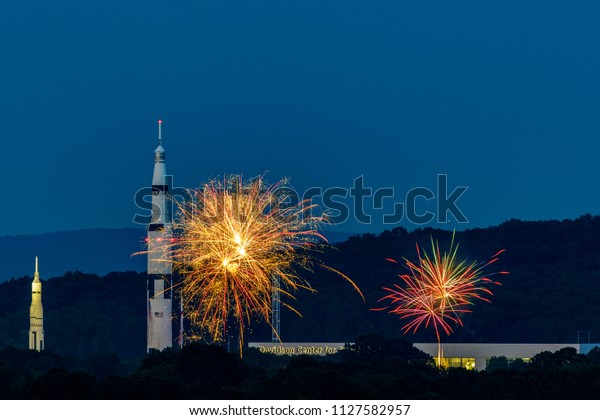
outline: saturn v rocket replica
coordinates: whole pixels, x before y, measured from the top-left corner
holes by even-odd
[[[29,349],[39,351],[44,350],[43,310],[42,301],[42,286],[39,275],[38,266],[38,259],[36,256],[35,265],[35,270],[34,279],[32,283],[32,300],[30,308],[30,319],[29,342]]]
[[[172,290],[172,262],[166,258],[163,254],[167,241],[171,240],[169,203],[170,203],[165,161],[165,151],[162,145],[161,127],[162,121],[158,120],[158,146],[154,153],[155,159],[152,186],[152,214],[147,235],[148,252],[147,281],[147,351],[153,349],[162,350],[173,346]]]

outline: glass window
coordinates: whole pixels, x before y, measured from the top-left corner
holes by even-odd
[[[464,368],[468,370],[475,370],[475,358],[442,358],[442,366],[449,368]]]

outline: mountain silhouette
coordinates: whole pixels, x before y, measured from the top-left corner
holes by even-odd
[[[33,274],[35,256],[39,256],[40,264],[40,273],[43,278],[60,276],[69,271],[78,271],[103,275],[115,271],[121,272],[130,271],[143,272],[147,267],[147,258],[143,255],[133,255],[144,250],[146,231],[142,228],[102,229],[98,228],[31,235],[0,236],[0,283],[9,279]],[[347,239],[352,234],[340,232],[324,232],[330,243],[336,243]]]

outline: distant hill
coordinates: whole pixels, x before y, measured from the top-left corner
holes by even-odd
[[[476,301],[471,313],[463,315],[464,327],[456,327],[455,334],[442,340],[457,342],[524,342],[577,343],[579,331],[590,332],[592,342],[600,342],[600,216],[585,215],[574,220],[529,221],[511,220],[494,227],[473,229],[455,233],[460,246],[458,254],[461,259],[487,260],[499,250],[506,249],[497,263],[489,267],[490,271],[507,270],[510,275],[496,277],[503,285],[492,287],[492,303]],[[370,310],[384,306],[384,302],[376,302],[385,295],[381,286],[404,285],[398,275],[408,272],[402,263],[403,256],[413,261],[416,257],[415,244],[430,250],[430,237],[440,239],[440,246],[447,246],[452,235],[450,231],[426,228],[408,232],[401,227],[377,235],[371,234],[355,236],[336,246],[337,251],[328,252],[323,261],[349,275],[361,287],[366,299],[366,303],[338,277],[329,273],[317,273],[318,277],[310,283],[319,293],[299,293],[293,305],[302,313],[303,319],[282,310],[283,337],[287,340],[318,340],[327,337],[333,341],[341,341],[365,333],[402,334],[400,330],[403,323],[397,316]],[[432,330],[422,330],[416,335],[408,334],[411,340],[425,342],[436,341]],[[396,259],[400,264],[389,263],[386,258]]]
[[[131,256],[142,249],[143,241],[145,234],[145,229],[127,228],[122,229],[94,229],[67,231],[35,235],[0,236],[0,282],[15,277],[33,274],[35,255],[39,256],[41,277],[46,278],[62,275],[66,272],[75,270],[102,275],[112,271],[146,271],[146,259],[142,256]]]
[[[132,271],[141,272],[146,270],[147,262],[145,256],[133,256],[133,254],[142,250],[144,245],[145,230],[140,228],[124,228],[120,229],[92,229],[68,231],[34,235],[0,236],[0,282],[13,278],[33,274],[35,256],[39,256],[40,262],[40,271],[42,278],[61,276],[68,271],[78,271],[103,275],[113,271]],[[330,242],[336,243],[347,239],[352,234],[337,232],[324,232]]]
[[[125,272],[121,273],[110,273],[102,277],[92,274],[86,274],[79,272],[68,272],[62,276],[42,281],[44,316],[45,348],[56,353],[82,356],[94,353],[117,353],[122,357],[136,357],[145,354],[146,326],[146,273]],[[31,301],[31,277],[27,276],[17,279],[13,279],[0,284],[0,301],[3,306],[0,310],[0,349],[7,344],[19,348],[26,348],[28,341],[29,317],[29,308]]]
[[[462,317],[464,327],[457,327],[452,337],[444,337],[444,342],[522,342],[577,343],[579,331],[589,331],[593,342],[600,342],[600,216],[585,215],[575,220],[532,222],[512,220],[495,227],[457,232],[460,259],[486,260],[500,249],[507,249],[491,270],[507,270],[511,274],[498,278],[503,285],[492,287],[492,303],[476,302],[471,312]],[[325,250],[318,256],[322,261],[348,275],[358,284],[365,296],[365,303],[346,281],[331,272],[319,269],[303,274],[318,293],[301,292],[296,295],[296,300],[287,302],[302,313],[302,319],[288,310],[282,310],[282,339],[291,342],[350,341],[362,334],[380,333],[390,336],[400,336],[403,323],[397,316],[371,310],[383,306],[377,301],[385,294],[381,287],[403,282],[397,275],[407,272],[403,264],[391,264],[386,258],[402,261],[402,256],[414,260],[416,256],[415,243],[427,248],[432,237],[440,240],[441,247],[448,245],[453,232],[427,228],[408,232],[401,227],[378,234],[358,235]],[[63,354],[84,354],[102,351],[114,351],[124,356],[142,355],[145,350],[145,274],[130,271],[102,276],[72,272],[43,282],[47,349]],[[0,347],[6,343],[25,348],[28,328],[28,310],[31,297],[31,276],[0,283]],[[105,251],[98,243],[93,251],[100,260],[114,254],[132,252],[125,244],[104,238]],[[247,341],[270,341],[270,333],[266,325],[254,324]],[[436,337],[430,329],[407,337],[416,342],[433,342]],[[77,255],[86,255],[92,251],[76,250]],[[95,267],[109,267],[109,260]],[[129,247],[135,247],[133,231]],[[61,253],[60,243],[53,252]]]

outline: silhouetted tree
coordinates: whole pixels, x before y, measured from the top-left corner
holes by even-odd
[[[394,358],[406,360],[431,360],[429,355],[414,347],[413,344],[404,338],[392,338],[384,336],[380,334],[371,334],[367,335],[359,336],[354,343],[340,352],[341,356],[345,360],[366,361],[375,358],[381,359],[390,358]]]
[[[492,356],[489,360],[486,367],[486,371],[492,371],[498,369],[508,369],[509,365],[508,360],[505,356],[501,356],[497,357],[496,356]]]

